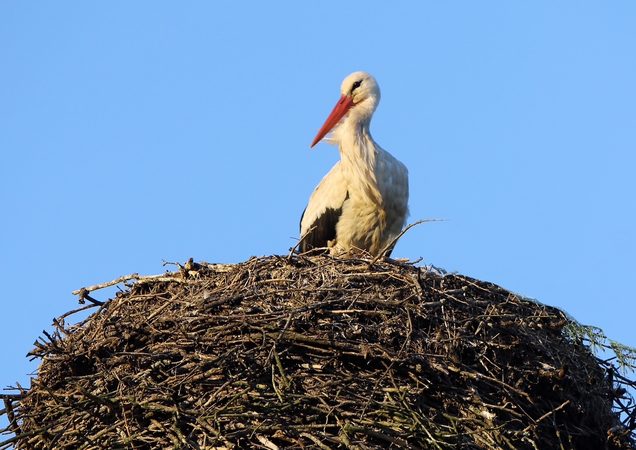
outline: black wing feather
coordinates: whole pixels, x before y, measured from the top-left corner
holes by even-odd
[[[311,226],[309,234],[302,241],[299,249],[302,254],[315,248],[328,247],[328,241],[335,239],[336,235],[336,226],[341,215],[342,211],[342,207],[338,208],[339,209],[328,208],[317,218]],[[305,212],[304,210],[301,218],[301,223]]]

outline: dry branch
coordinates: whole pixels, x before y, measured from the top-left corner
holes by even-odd
[[[404,229],[387,244],[378,255],[373,258],[369,264],[369,265],[373,265],[379,259],[385,255],[388,250],[392,248],[403,235],[411,228],[422,223],[436,221],[443,221],[447,219],[421,219],[404,227]]]

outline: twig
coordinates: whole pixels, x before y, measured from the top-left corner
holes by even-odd
[[[162,274],[140,276],[136,273],[126,276],[122,276],[108,282],[98,284],[83,288],[78,289],[72,292],[73,295],[79,295],[96,304],[101,304],[103,303],[93,299],[89,299],[86,293],[96,290],[112,286],[122,282],[133,280],[137,282],[144,282],[148,281],[159,282],[165,282],[190,283],[197,284],[196,280],[179,278],[179,272],[170,272]]]
[[[183,267],[179,262],[173,262],[167,261],[162,259],[162,266],[170,265],[174,265],[178,267],[180,269],[184,268]]]
[[[363,433],[368,435],[391,443],[401,448],[410,448],[421,449],[421,447],[413,445],[401,439],[390,436],[389,435],[360,426],[356,426],[349,424],[345,424],[344,429],[350,432],[358,432]]]
[[[561,409],[570,403],[570,400],[567,400],[559,406],[546,413],[536,420],[532,426],[533,426],[540,422],[551,414]]]
[[[293,254],[296,249],[304,240],[311,232],[317,228],[316,226],[312,226],[307,232],[303,234],[296,244],[290,249],[290,252],[287,259],[288,261],[289,262],[293,256]]]
[[[62,320],[71,315],[82,311],[88,309],[96,307],[100,305],[90,304],[89,305],[85,305],[83,306],[67,312],[63,314],[56,319],[61,320]]]
[[[98,284],[83,288],[78,289],[72,292],[73,295],[77,295],[84,291],[91,292],[100,289],[115,285],[132,279],[138,279],[139,277],[138,273],[133,273],[133,274],[122,276],[108,282]]]
[[[324,444],[316,437],[311,434],[306,432],[302,432],[301,434],[300,432],[300,436],[305,437],[311,440],[312,441],[319,447],[323,450],[330,450],[330,447],[329,447]]]
[[[390,243],[386,245],[382,251],[376,256],[373,258],[369,264],[370,267],[379,259],[384,256],[387,251],[394,246],[398,239],[402,236],[411,228],[415,226],[425,222],[442,221],[449,220],[447,219],[422,219],[417,221],[406,226],[397,236],[392,239]]]

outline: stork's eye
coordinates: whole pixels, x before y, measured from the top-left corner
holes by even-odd
[[[355,82],[354,83],[351,90],[351,94],[362,84],[362,80],[359,80]]]

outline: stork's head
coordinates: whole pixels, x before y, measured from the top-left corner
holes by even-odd
[[[312,147],[318,142],[333,128],[342,120],[361,124],[368,126],[372,116],[380,100],[380,89],[374,77],[366,72],[358,71],[347,76],[343,81],[341,85],[341,96],[337,103],[317,134],[312,142],[310,147]]]

